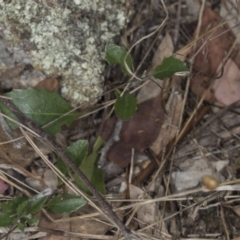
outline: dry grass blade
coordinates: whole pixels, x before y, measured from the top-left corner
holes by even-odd
[[[235,37],[232,30],[237,29],[240,22],[239,11],[239,3],[233,0],[221,1],[200,0],[198,5],[190,0],[166,1],[131,1],[126,0],[125,28],[117,44],[124,45],[128,50],[123,63],[131,76],[123,76],[118,66],[106,67],[105,78],[106,91],[98,105],[89,108],[79,119],[86,118],[86,126],[80,126],[85,120],[77,122],[70,130],[63,125],[64,148],[70,142],[87,137],[92,143],[104,125],[102,118],[113,114],[112,105],[117,101],[112,99],[127,92],[136,94],[139,103],[137,113],[127,122],[122,122],[123,128],[113,134],[119,136],[120,140],[107,143],[99,163],[101,166],[110,162],[110,167],[118,163],[118,172],[106,167],[106,186],[112,186],[106,190],[112,194],[104,197],[83,177],[83,181],[87,182],[94,196],[91,197],[77,188],[73,182],[61,173],[45,155],[34,138],[39,138],[51,145],[52,149],[69,163],[71,168],[82,176],[77,167],[68,161],[59,145],[43,131],[23,117],[16,109],[12,108],[19,116],[17,122],[0,112],[0,122],[4,128],[6,119],[16,123],[30,146],[46,165],[63,183],[64,187],[87,200],[88,205],[73,214],[59,217],[43,210],[45,223],[35,230],[40,232],[32,237],[56,235],[58,237],[89,239],[212,239],[224,237],[228,239],[238,239],[240,228],[235,220],[239,214],[240,168],[239,150],[240,142],[239,82],[240,64],[239,29]],[[152,77],[153,69],[162,63],[163,59],[173,55],[178,59],[188,63],[191,75],[185,76],[176,75],[169,79],[157,80]],[[0,179],[30,197],[29,190],[35,190],[12,179],[10,175],[1,171]],[[151,149],[150,160],[145,160],[141,154],[145,148]],[[134,66],[131,70],[126,61],[128,55],[130,55]],[[47,124],[43,129],[71,112],[71,111]],[[10,134],[11,141],[5,141],[0,144],[5,144],[17,140]],[[122,143],[114,154],[115,142]],[[82,105],[71,110],[73,111],[89,106]],[[226,8],[225,17],[221,16],[222,8]],[[11,77],[11,69],[4,74]],[[8,100],[0,98],[2,102],[8,103]],[[20,67],[15,71],[26,71]],[[106,128],[111,129],[110,124],[106,123]],[[13,78],[19,72],[13,72]],[[50,88],[58,86],[56,82]],[[52,153],[54,161],[56,155]],[[157,140],[153,142],[156,134]],[[118,194],[124,189],[124,193]]]

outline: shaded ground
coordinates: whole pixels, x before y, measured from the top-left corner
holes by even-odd
[[[141,198],[152,200],[150,204],[131,206],[126,209],[121,209],[117,212],[122,221],[128,224],[129,228],[138,233],[141,239],[237,239],[240,233],[239,210],[239,144],[239,104],[234,102],[239,101],[239,78],[237,78],[239,69],[238,44],[232,49],[236,35],[225,26],[202,37],[210,29],[221,24],[223,20],[218,14],[226,1],[206,1],[207,10],[197,1],[165,1],[169,19],[156,33],[139,42],[138,41],[160,27],[166,16],[162,2],[135,1],[131,7],[134,13],[130,13],[127,27],[116,40],[116,43],[128,48],[137,42],[131,53],[137,76],[146,82],[151,77],[142,77],[151,73],[153,66],[160,64],[164,57],[174,54],[187,62],[190,70],[190,76],[175,76],[169,80],[160,81],[146,88],[147,100],[141,95],[138,113],[120,133],[120,147],[109,151],[108,158],[113,160],[104,166],[107,190],[110,195],[109,200],[115,209],[135,203],[141,202]],[[79,139],[87,139],[90,143],[90,152],[99,133],[107,140],[116,124],[116,118],[104,122],[111,110],[110,106],[78,121],[69,128],[65,128],[56,138],[64,147]],[[77,233],[96,234],[95,237],[85,236],[90,239],[113,239],[114,227],[108,226],[106,218],[98,216],[65,224],[55,224],[51,229],[60,229]],[[99,102],[99,105],[115,98],[115,88],[121,91],[128,85],[127,91],[137,88],[142,82],[135,78],[128,86],[129,78],[123,75],[119,66],[105,66],[105,94]],[[30,147],[24,151],[26,162],[21,165],[32,173],[43,174],[48,168],[36,155]],[[56,163],[56,156],[45,146],[38,143],[41,149],[51,162]],[[70,216],[83,216],[96,211],[88,206]],[[2,150],[13,159],[19,159],[19,154],[14,154],[11,147]],[[12,196],[20,193],[11,186],[5,194]],[[49,230],[50,222],[40,225]],[[230,57],[235,64],[233,69],[233,63],[225,65]],[[232,78],[224,73],[234,73],[233,81],[228,80]],[[193,40],[196,36],[201,36],[197,44]],[[57,85],[55,78],[50,87]],[[184,47],[191,42],[189,49]],[[4,84],[3,92],[8,90]],[[163,89],[155,93],[154,89]],[[135,154],[130,150],[135,147]],[[27,68],[24,72],[32,71]],[[221,86],[215,86],[220,82]]]

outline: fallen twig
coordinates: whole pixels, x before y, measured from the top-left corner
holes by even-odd
[[[107,157],[107,153],[110,148],[113,144],[115,142],[119,141],[120,139],[120,137],[119,137],[121,129],[122,129],[123,121],[119,119],[116,124],[114,131],[112,135],[107,142],[106,145],[102,148],[100,158],[98,162],[98,168],[102,168],[104,165],[106,161]]]

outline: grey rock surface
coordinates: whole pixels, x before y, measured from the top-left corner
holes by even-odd
[[[61,89],[62,95],[74,105],[78,105],[86,102],[92,104],[96,102],[103,92],[103,83],[104,79],[103,74],[104,67],[103,54],[105,44],[112,41],[113,37],[119,33],[124,24],[125,19],[124,14],[124,5],[122,0],[75,0],[71,1],[63,0],[22,0],[10,1],[0,0],[0,34],[9,52],[23,51],[22,55],[18,58],[18,62],[24,62],[31,63],[34,67],[49,76],[62,76]],[[0,71],[2,72],[10,66],[0,58]]]

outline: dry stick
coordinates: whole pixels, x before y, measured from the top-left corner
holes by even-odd
[[[173,42],[175,47],[177,44],[177,43],[179,36],[180,23],[181,21],[180,22],[181,17],[182,1],[180,0],[178,0],[177,7],[177,21],[175,25],[174,31]]]
[[[227,240],[230,240],[229,232],[227,226],[225,218],[224,210],[222,204],[220,207],[220,212],[221,216],[224,229],[225,236]]]
[[[102,148],[100,158],[98,162],[98,168],[102,168],[106,162],[107,158],[107,153],[109,149],[110,149],[114,142],[118,142],[120,139],[120,132],[122,128],[123,122],[123,120],[119,119],[118,119],[117,123],[116,123],[114,131],[112,135],[108,140],[105,146]]]
[[[105,213],[109,215],[109,216],[116,225],[122,232],[126,239],[130,239],[135,237],[131,231],[131,230],[127,228],[113,211],[110,205],[107,201],[94,187],[84,174],[66,154],[54,139],[48,134],[40,127],[23,115],[10,100],[3,98],[0,95],[0,102],[1,102],[7,106],[16,116],[20,121],[31,129],[39,135],[41,139],[48,142],[53,149],[62,159],[65,163],[67,165],[75,172],[89,189],[94,196],[96,197],[103,208]]]

